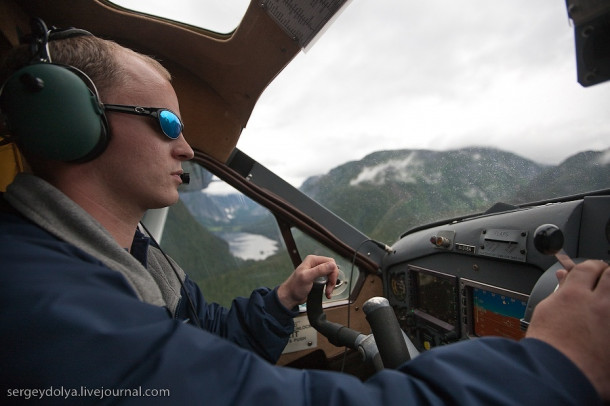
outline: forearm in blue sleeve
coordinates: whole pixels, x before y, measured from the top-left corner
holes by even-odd
[[[533,339],[524,339],[519,342],[500,338],[491,337],[472,340],[437,348],[423,354],[402,366],[401,370],[409,375],[418,391],[427,393],[427,399],[436,399],[438,404],[497,405],[541,405],[582,404],[593,405],[601,403],[593,386],[577,367],[561,353],[546,343]]]
[[[215,303],[207,303],[198,287],[188,278],[186,286],[195,301],[200,320],[204,329],[227,339],[245,348],[253,351],[272,363],[276,363],[294,329],[293,318],[299,313],[287,309],[280,303],[275,289],[259,288],[252,292],[250,298],[234,298],[230,310]]]

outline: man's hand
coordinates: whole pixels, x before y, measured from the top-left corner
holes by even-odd
[[[295,270],[288,279],[281,284],[277,291],[278,297],[280,301],[286,308],[291,309],[301,304],[306,302],[307,297],[312,288],[314,280],[318,277],[323,276],[328,276],[328,281],[326,287],[326,296],[330,298],[338,277],[338,268],[333,258],[312,255],[308,255],[305,259]]]
[[[576,265],[569,273],[563,269],[558,271],[559,286],[558,290],[537,305],[527,332],[528,337],[540,339],[555,347],[573,361],[589,379],[605,402],[610,402],[610,267],[606,262],[590,260]]]

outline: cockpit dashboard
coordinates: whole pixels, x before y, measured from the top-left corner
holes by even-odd
[[[554,255],[546,255],[538,251],[534,244],[534,233],[539,225],[554,224],[564,233],[563,249],[576,262],[586,259],[610,259],[610,195],[602,194],[576,198],[570,200],[519,207],[510,209],[503,208],[465,219],[458,219],[413,230],[404,234],[392,247],[393,251],[384,258],[382,267],[383,271],[384,292],[395,312],[401,327],[420,351],[460,340],[486,336],[499,336],[517,339],[524,337],[532,312],[536,305],[556,288],[557,282],[555,271],[561,267]]]

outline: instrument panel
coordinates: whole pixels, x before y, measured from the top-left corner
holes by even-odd
[[[555,224],[564,234],[564,249],[576,262],[590,258],[610,260],[610,196],[590,196],[569,201],[526,207],[495,213],[487,213],[474,217],[419,229],[402,236],[382,264],[385,294],[396,314],[400,325],[420,351],[456,341],[486,336],[500,336],[518,340],[524,337],[534,306],[556,288],[554,273],[559,266],[555,257],[538,252],[534,244],[534,235],[538,225]]]

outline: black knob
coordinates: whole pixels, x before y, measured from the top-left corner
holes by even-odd
[[[536,249],[541,253],[547,255],[554,255],[562,249],[564,242],[564,237],[562,231],[556,226],[552,224],[543,224],[536,229],[534,235],[534,244]]]

